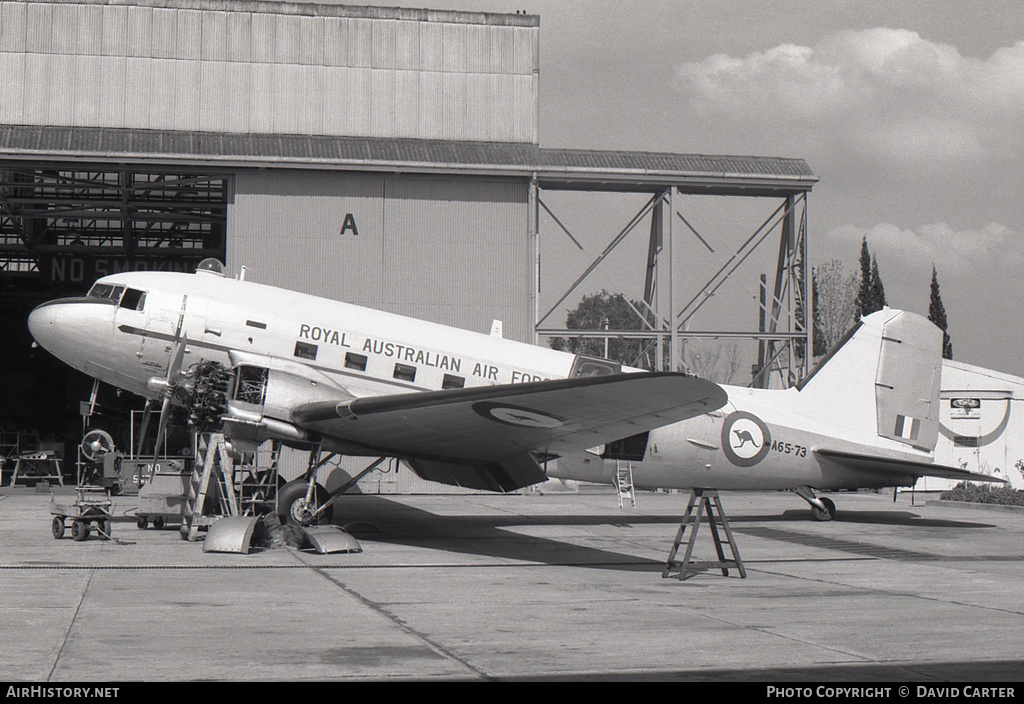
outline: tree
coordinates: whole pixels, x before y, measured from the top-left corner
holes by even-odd
[[[928,319],[943,331],[943,345],[942,358],[952,360],[952,348],[951,339],[947,331],[948,325],[946,314],[941,298],[939,284],[937,278],[937,271],[933,264]]]
[[[701,378],[724,384],[731,383],[743,366],[738,344],[736,342],[724,343],[719,341],[693,340],[686,345],[685,364],[690,372]]]
[[[870,288],[872,309],[864,314],[878,311],[885,307],[887,303],[883,285],[879,273],[877,259],[873,257],[872,262]]]
[[[860,260],[860,283],[856,303],[858,316],[862,317],[882,309],[887,305],[884,289],[879,273],[877,261],[870,253],[865,236],[862,241]]]
[[[865,235],[862,241],[862,245],[860,255],[860,270],[859,289],[856,300],[856,311],[859,318],[866,315],[870,310],[872,304],[871,281],[871,277],[872,269],[871,264],[872,258],[867,243]]]
[[[641,304],[629,302],[621,293],[615,295],[603,290],[599,293],[585,296],[576,308],[567,314],[566,328],[585,330],[643,330],[646,326],[638,311],[642,310]],[[649,339],[621,338],[610,337],[606,340],[601,338],[585,338],[581,337],[553,338],[549,344],[553,349],[591,356],[611,359],[627,365],[653,369],[655,357],[654,350],[654,337]]]
[[[813,271],[815,302],[815,354],[825,354],[833,348],[857,320],[858,278],[856,273],[846,274],[840,261],[834,259],[816,267]]]

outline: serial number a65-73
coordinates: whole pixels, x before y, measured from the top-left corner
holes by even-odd
[[[777,440],[772,440],[771,450],[782,453],[799,457],[805,457],[807,452],[807,447]]]

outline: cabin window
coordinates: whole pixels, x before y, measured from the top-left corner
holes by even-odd
[[[465,379],[460,376],[445,374],[443,378],[442,389],[464,388],[465,384]]]
[[[247,326],[265,330],[268,324],[260,322],[251,320],[247,320],[246,323]]]
[[[411,382],[415,380],[416,372],[416,367],[399,363],[396,363],[394,369],[393,378],[405,381]]]
[[[145,304],[146,293],[135,289],[127,288],[120,300],[120,307],[131,310],[142,311]]]
[[[318,346],[300,341],[296,343],[294,351],[294,356],[302,359],[315,360],[317,356]]]
[[[368,356],[360,354],[348,352],[345,358],[345,367],[348,368],[366,372]]]

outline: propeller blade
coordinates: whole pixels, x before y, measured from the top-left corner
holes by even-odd
[[[169,410],[181,369],[186,348],[188,342],[187,335],[182,336],[182,332],[186,309],[188,296],[184,294],[174,337],[174,343],[171,349],[161,407],[159,416],[156,443],[154,447],[154,456],[159,455],[169,420]],[[150,404],[147,400],[147,411]]]
[[[170,362],[168,366],[167,381],[172,385],[174,384],[180,371],[188,340],[187,337],[176,339],[174,347],[172,349]]]
[[[152,411],[152,399],[147,399],[144,408],[139,437],[137,444],[136,455],[137,457],[141,455],[146,433],[147,433]]]
[[[159,455],[167,426],[169,417],[168,411],[170,406],[171,398],[171,394],[169,393],[164,396],[160,412],[156,440],[154,448],[154,456]]]

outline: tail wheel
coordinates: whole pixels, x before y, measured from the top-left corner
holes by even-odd
[[[836,508],[834,502],[830,499],[826,497],[820,497],[820,501],[824,505],[826,510],[824,511],[813,505],[811,506],[812,514],[815,520],[824,522],[833,520],[836,514]]]
[[[333,506],[329,506],[317,516],[313,516],[317,509],[329,500],[330,495],[326,488],[318,483],[314,485],[313,504],[306,503],[306,493],[308,484],[306,479],[296,479],[279,488],[277,500],[277,511],[282,524],[290,524],[304,526],[330,523],[333,515]]]

